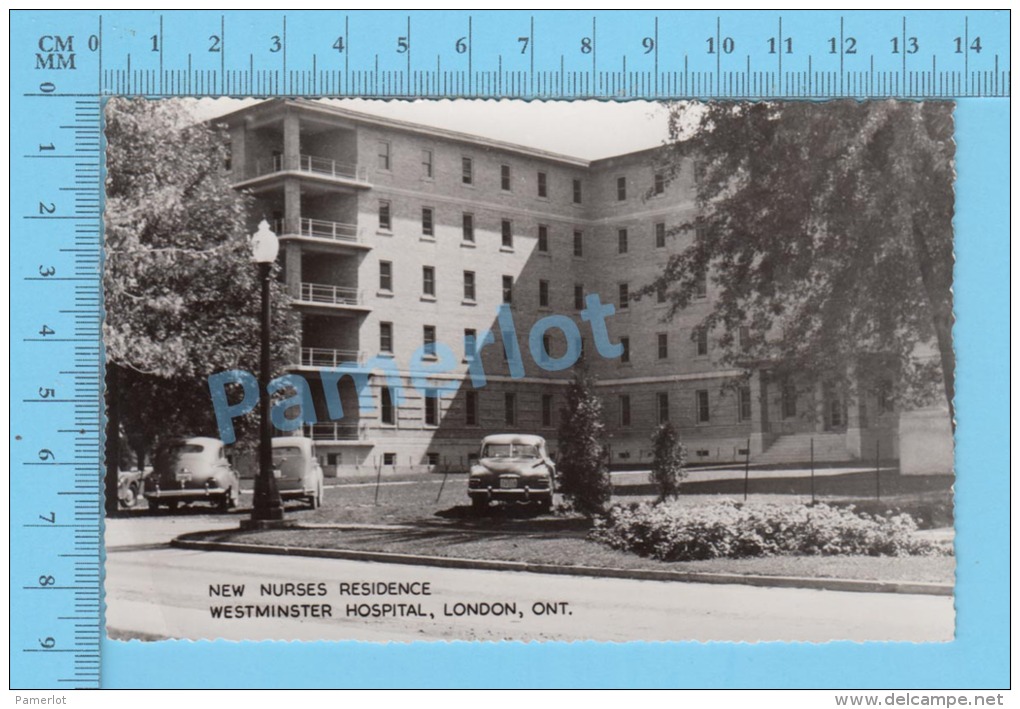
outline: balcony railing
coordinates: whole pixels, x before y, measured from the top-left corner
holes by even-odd
[[[358,290],[354,288],[312,283],[301,283],[299,302],[328,305],[359,305],[360,301]]]
[[[359,237],[358,225],[354,224],[306,218],[300,218],[297,235],[348,242],[359,242]],[[286,221],[278,218],[274,223],[274,231],[279,235],[289,234],[293,233]]]
[[[336,367],[344,363],[357,363],[359,360],[359,353],[357,350],[335,349],[302,347],[301,350],[301,358],[300,365],[308,367]]]
[[[356,164],[339,162],[333,159],[307,155],[299,155],[295,157],[289,157],[282,155],[275,155],[270,157],[257,160],[255,166],[255,177],[286,171],[299,171],[322,176],[363,182],[367,181],[367,169]]]
[[[304,428],[305,435],[314,440],[358,440],[360,436],[359,428],[357,423],[349,422],[334,421],[324,423],[306,424]]]

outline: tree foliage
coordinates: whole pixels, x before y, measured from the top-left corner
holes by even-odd
[[[585,367],[579,367],[568,387],[566,406],[562,413],[558,434],[558,473],[560,480],[560,490],[574,509],[588,516],[603,512],[610,501],[612,491],[608,468],[608,448],[601,400],[595,390],[595,380]]]
[[[875,387],[893,381],[894,395],[907,404],[927,404],[943,393],[952,413],[955,368],[951,337],[952,303],[954,176],[953,105],[947,102],[841,101],[837,102],[679,103],[670,107],[670,138],[663,150],[662,165],[668,179],[686,179],[692,164],[696,166],[698,216],[671,230],[673,234],[698,234],[689,245],[668,261],[661,276],[641,291],[647,295],[665,289],[671,315],[689,306],[697,294],[699,277],[707,271],[715,289],[713,306],[701,324],[717,335],[724,362],[749,367],[765,364],[779,375],[795,373]]]
[[[256,270],[251,261],[246,226],[249,198],[233,189],[223,171],[227,139],[221,130],[206,124],[195,124],[181,102],[111,99],[106,112],[107,164],[105,218],[106,253],[104,279],[106,317],[103,328],[108,371],[116,369],[109,401],[132,448],[142,455],[162,438],[179,435],[217,435],[205,377],[234,367],[257,373],[260,336],[260,293]],[[296,344],[297,325],[281,283],[274,283],[274,363],[281,370]],[[238,421],[242,431],[254,431],[254,420]]]
[[[680,491],[680,485],[687,474],[685,469],[687,458],[686,446],[682,443],[679,433],[671,423],[667,422],[658,427],[652,436],[653,452],[653,459],[649,479],[655,485],[658,491],[660,501],[677,497]]]

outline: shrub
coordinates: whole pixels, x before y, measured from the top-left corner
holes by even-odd
[[[602,403],[595,391],[594,380],[585,368],[580,368],[567,390],[567,404],[563,412],[558,434],[558,475],[560,479],[560,490],[572,508],[589,517],[604,512],[612,493],[612,489],[608,469],[608,450],[605,440],[606,436],[602,413]]]
[[[682,443],[678,432],[668,421],[660,426],[652,436],[653,450],[653,459],[649,479],[655,485],[658,491],[660,501],[664,501],[668,498],[675,498],[679,494],[681,481],[686,477],[685,465],[686,461],[686,448]]]
[[[838,508],[825,505],[740,504],[728,501],[704,505],[685,505],[673,502],[616,506],[596,521],[590,537],[609,546],[666,561],[684,561],[718,558],[738,558],[783,555],[863,555],[874,556],[941,555],[949,552],[937,544],[916,537],[917,525],[910,516],[903,514],[886,517],[858,513],[852,508]]]

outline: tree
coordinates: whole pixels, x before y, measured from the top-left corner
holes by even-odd
[[[579,367],[567,391],[567,404],[562,413],[558,436],[559,445],[558,470],[560,481],[560,490],[576,510],[587,516],[592,516],[604,511],[611,497],[612,489],[608,469],[608,449],[602,413],[602,403],[594,388],[595,380],[585,367]]]
[[[669,260],[660,276],[640,292],[666,291],[670,316],[691,304],[708,272],[718,291],[712,309],[700,325],[723,334],[718,339],[724,362],[751,367],[765,364],[778,375],[797,373],[853,386],[855,382],[884,391],[893,382],[893,395],[908,404],[924,405],[944,395],[952,418],[955,364],[952,344],[953,194],[954,152],[951,102],[841,101],[837,102],[681,103],[670,107],[670,137],[662,152],[662,169],[670,181],[680,178],[689,164],[695,164],[699,216],[673,228],[672,234],[695,233],[693,242]]]
[[[658,427],[652,436],[653,450],[653,457],[652,466],[649,477],[658,490],[660,501],[677,497],[680,491],[680,484],[686,476],[685,468],[687,455],[686,448],[681,441],[679,433],[670,423],[666,422]]]
[[[107,160],[105,220],[106,254],[104,280],[106,318],[103,327],[107,367],[107,510],[116,510],[116,478],[122,435],[143,464],[146,453],[164,439],[180,435],[218,435],[206,382],[209,374],[228,369],[258,370],[260,333],[260,299],[256,270],[251,262],[246,224],[250,199],[234,190],[223,171],[227,140],[221,129],[195,122],[181,102],[111,99],[106,112]],[[282,285],[275,284],[273,341],[276,370],[282,369],[296,346],[297,324]],[[238,422],[242,431],[255,431],[253,417]]]

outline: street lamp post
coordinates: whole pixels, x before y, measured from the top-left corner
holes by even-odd
[[[261,290],[261,351],[259,377],[260,394],[259,399],[260,430],[259,449],[259,468],[255,483],[254,499],[251,519],[253,523],[262,523],[282,520],[284,516],[283,507],[273,470],[272,455],[272,426],[270,416],[270,398],[268,392],[271,370],[270,336],[271,330],[271,289],[272,268],[279,250],[279,243],[276,235],[263,218],[251,240],[253,262],[257,264]]]

